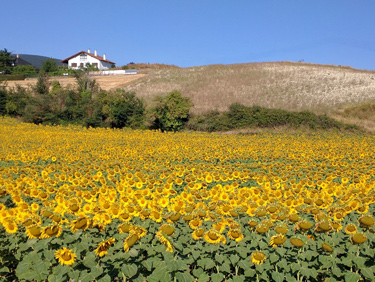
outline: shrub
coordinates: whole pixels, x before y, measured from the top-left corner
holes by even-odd
[[[165,96],[158,96],[154,99],[155,105],[151,110],[151,113],[153,117],[153,123],[151,127],[155,129],[160,129],[163,131],[180,131],[189,119],[190,115],[190,110],[193,105],[191,101],[188,97],[183,97],[179,91],[174,91]]]

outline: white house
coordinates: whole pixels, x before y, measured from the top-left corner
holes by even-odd
[[[105,53],[102,57],[98,55],[96,49],[94,53],[90,53],[90,48],[87,52],[85,51],[81,51],[61,61],[64,65],[67,64],[69,68],[73,69],[77,69],[81,67],[84,67],[89,64],[93,66],[96,66],[100,71],[109,69],[110,68],[115,65],[115,63],[107,59]]]

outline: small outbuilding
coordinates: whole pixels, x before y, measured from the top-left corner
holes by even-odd
[[[98,55],[96,49],[94,53],[90,53],[90,48],[87,52],[85,51],[81,51],[61,61],[64,65],[67,64],[70,69],[76,69],[80,68],[85,67],[89,65],[97,67],[100,71],[109,69],[115,65],[115,63],[107,59],[105,53],[102,57]]]

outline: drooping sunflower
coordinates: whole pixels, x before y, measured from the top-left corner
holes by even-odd
[[[313,226],[314,225],[310,222],[306,220],[301,220],[303,221],[299,221],[295,226],[295,231],[300,230],[303,232],[305,232]]]
[[[354,244],[360,244],[364,243],[367,239],[367,236],[363,233],[356,233],[352,235],[350,239],[353,245]]]
[[[265,254],[259,251],[255,252],[253,252],[250,258],[253,263],[256,264],[263,264],[263,262],[267,259]]]
[[[169,252],[173,253],[173,248],[171,242],[165,237],[161,231],[157,231],[156,234],[156,238],[166,247],[166,251]]]
[[[133,226],[131,223],[126,222],[118,226],[118,229],[120,234],[125,233],[129,233]]]
[[[280,224],[274,228],[274,231],[279,234],[286,234],[288,230],[287,226],[282,224]]]
[[[32,225],[31,225],[27,227],[26,228],[26,233],[29,239],[36,239],[40,237],[42,233],[42,229],[40,225],[36,224]]]
[[[269,227],[267,225],[261,224],[256,227],[256,232],[260,234],[261,234],[265,233],[269,231]]]
[[[59,263],[62,265],[71,265],[75,262],[76,256],[76,254],[71,250],[64,247],[61,249],[56,251],[55,254],[55,258],[58,259]]]
[[[59,237],[61,234],[63,230],[62,226],[57,224],[53,225],[47,226],[43,228],[42,233],[40,237],[42,239],[50,238],[54,236],[57,237]]]
[[[374,226],[375,222],[373,217],[370,215],[365,215],[361,217],[358,220],[359,224],[360,222],[361,227],[368,229],[369,228],[373,226]]]
[[[127,252],[128,252],[131,246],[132,246],[138,241],[139,237],[137,234],[133,233],[134,234],[131,234],[125,239],[124,244],[124,251]]]
[[[332,246],[327,243],[322,243],[322,245],[321,245],[323,249],[324,250],[328,252],[332,252],[333,250]]]
[[[158,228],[165,234],[169,236],[172,236],[174,234],[175,230],[175,229],[172,225],[168,224],[164,224]]]
[[[197,228],[197,230],[196,228],[192,234],[193,239],[195,240],[199,240],[203,238],[204,233],[204,229],[202,228]]]
[[[114,245],[115,240],[114,238],[110,238],[110,239],[104,241],[100,243],[97,249],[95,249],[95,254],[101,257],[108,253],[108,250],[113,243]]]
[[[345,228],[345,230],[344,228],[346,234],[355,234],[357,232],[357,228],[356,225],[355,225],[351,223],[352,224],[348,224]]]
[[[292,237],[290,240],[291,244],[296,247],[301,247],[305,244],[304,243],[300,238],[296,237]]]
[[[274,248],[277,248],[277,246],[281,245],[286,241],[286,237],[282,234],[277,234],[279,235],[272,236],[269,244],[271,246]]]
[[[91,224],[91,219],[87,217],[81,217],[75,220],[71,221],[71,225],[70,226],[73,233],[78,230],[81,229],[81,230],[85,230],[89,228]]]

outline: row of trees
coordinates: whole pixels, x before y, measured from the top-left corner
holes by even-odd
[[[182,96],[180,92],[174,91],[164,96],[158,96],[153,99],[150,104],[146,105],[145,101],[139,98],[133,93],[120,89],[113,91],[107,91],[100,89],[95,80],[90,77],[87,71],[79,70],[73,73],[77,85],[73,88],[64,88],[56,81],[51,81],[49,76],[44,72],[40,72],[35,86],[30,89],[26,89],[19,86],[11,89],[0,88],[0,115],[7,115],[20,118],[24,121],[39,124],[75,124],[94,127],[106,127],[119,128],[128,127],[140,129],[150,128],[165,131],[179,131],[189,119],[189,113],[192,106],[190,99]]]

